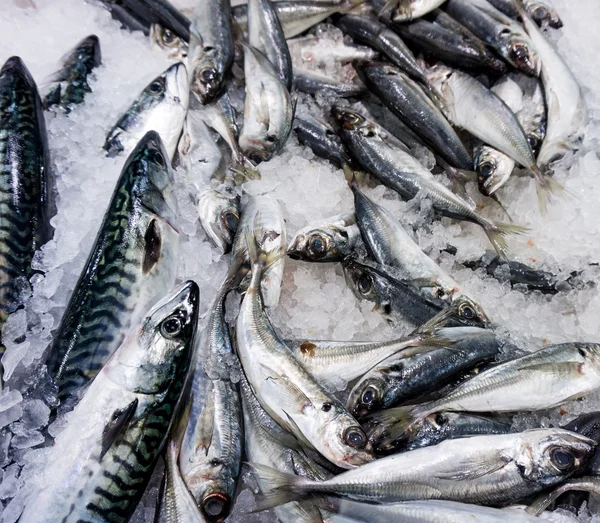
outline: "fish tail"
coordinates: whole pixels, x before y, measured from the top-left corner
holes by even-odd
[[[269,487],[257,497],[257,507],[251,512],[258,512],[270,509],[290,502],[299,500],[308,496],[310,492],[309,488],[312,482],[306,478],[292,474],[284,473],[270,467],[256,463],[247,463],[261,484],[265,484]]]
[[[497,222],[486,221],[483,225],[484,230],[490,242],[491,242],[499,256],[508,261],[508,247],[506,243],[505,236],[509,234],[521,234],[528,231],[528,228],[512,224]]]
[[[342,167],[343,173],[344,171],[344,176],[348,184],[352,188],[357,188],[360,184],[364,183],[365,178],[366,174],[362,171],[354,171],[348,163],[344,163]]]
[[[563,185],[562,185],[552,178],[549,174],[544,172],[537,167],[533,167],[532,172],[535,180],[537,193],[538,203],[540,211],[544,217],[547,213],[547,204],[551,199],[554,194],[567,192]]]
[[[391,444],[402,437],[416,421],[422,417],[422,406],[404,406],[382,410],[371,415],[366,419],[368,426],[373,427],[369,432],[369,439],[375,448],[380,450],[384,450]]]

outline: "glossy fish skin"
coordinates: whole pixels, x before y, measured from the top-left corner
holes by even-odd
[[[120,154],[129,154],[147,132],[154,131],[159,134],[168,153],[169,161],[173,158],[185,118],[189,102],[186,66],[180,62],[171,66],[148,85],[119,119],[109,132],[103,147],[111,157]]]
[[[357,97],[367,93],[366,87],[357,79],[351,82],[338,81],[328,76],[314,71],[302,70],[296,70],[294,74],[294,79],[293,83],[296,90],[309,94],[316,94],[321,91],[326,90],[331,91],[341,97]]]
[[[373,62],[359,62],[354,64],[361,78],[368,88],[381,99],[382,103],[387,107],[427,144],[435,150],[449,163],[455,167],[468,170],[472,168],[472,158],[450,124],[441,112],[423,92],[419,86],[398,70],[389,65]]]
[[[230,289],[230,281],[226,280],[219,291],[210,312],[209,320],[197,346],[189,394],[181,409],[188,412],[187,426],[183,438],[179,460],[182,477],[207,521],[221,521],[227,517],[232,507],[241,467],[243,439],[241,404],[238,385],[231,381],[230,373],[239,366],[225,318],[225,298]],[[231,366],[225,361],[236,360]]]
[[[200,194],[198,206],[200,221],[207,236],[213,245],[219,249],[222,254],[226,254],[231,251],[233,241],[238,225],[240,217],[240,205],[239,198],[235,192],[230,192],[223,190],[207,189]]]
[[[153,302],[168,291],[175,283],[179,234],[172,224],[176,215],[177,204],[173,190],[173,174],[167,154],[157,133],[151,130],[141,141],[126,161],[88,259],[67,305],[49,352],[48,368],[58,385],[59,397],[63,402],[69,398],[76,399],[83,387],[98,374],[104,364],[120,344],[127,329],[138,321]]]
[[[268,59],[262,53],[244,43],[244,68],[246,80],[246,95],[244,113],[244,125],[239,140],[240,148],[248,158],[256,163],[269,160],[283,148],[292,129],[293,109],[290,93],[280,79]]]
[[[259,506],[264,508],[313,495],[332,495],[339,498],[375,503],[386,503],[422,499],[441,499],[488,505],[500,504],[532,495],[567,478],[587,462],[595,450],[596,444],[593,440],[561,429],[535,429],[515,434],[474,436],[468,439],[446,440],[435,446],[385,457],[321,482],[284,474],[264,466],[252,465],[260,479],[271,481],[271,490]]]
[[[40,97],[31,74],[20,58],[14,57],[8,59],[0,71],[0,263],[2,270],[0,277],[0,328],[9,316],[20,304],[19,279],[24,278],[28,280],[33,274],[31,264],[35,251],[52,238],[53,229],[49,222],[56,210],[54,202],[54,184],[49,155],[45,122]],[[4,353],[4,346],[0,346],[0,351]]]
[[[275,4],[268,0],[248,0],[248,43],[267,57],[284,85],[290,92],[292,85],[293,76],[292,67],[292,61],[284,33],[275,8]]]
[[[547,22],[550,27],[558,29],[563,27],[563,23],[555,9],[545,2],[536,0],[522,0],[524,6],[529,14],[539,27],[543,26],[543,22]],[[519,19],[519,13],[512,0],[487,0],[496,8],[512,18]]]
[[[91,91],[88,81],[88,77],[94,68],[98,67],[101,63],[101,56],[100,43],[98,37],[94,35],[90,35],[78,43],[76,47],[61,60],[61,69],[50,78],[48,84],[44,89],[46,93],[43,99],[44,108],[47,109],[54,105],[59,105],[67,114],[72,109],[72,105],[82,103],[86,93]]]
[[[445,5],[445,11],[452,17],[497,51],[500,55],[512,65],[526,74],[533,76],[539,76],[540,72],[541,62],[536,45],[519,24],[499,11],[486,0],[448,0]]]
[[[360,233],[357,227],[354,213],[348,213],[310,224],[298,231],[292,239],[286,252],[290,258],[311,262],[338,262],[353,254],[357,247],[361,244]]]
[[[434,390],[438,390],[447,383],[483,363],[493,361],[499,353],[502,343],[491,330],[469,327],[441,328],[435,335],[450,340],[445,347],[432,347],[428,350],[420,351],[413,354],[409,351],[399,352],[379,362],[358,380],[348,396],[347,407],[359,420],[371,412],[392,407],[412,401]]]
[[[177,35],[170,30],[158,24],[152,24],[150,28],[150,39],[153,46],[165,52],[169,58],[180,61],[183,61],[187,58],[189,45],[187,41]]]
[[[67,427],[58,437],[44,472],[47,478],[38,492],[34,493],[20,520],[31,523],[66,521],[110,521],[121,523],[128,521],[144,491],[167,437],[173,414],[181,392],[190,361],[198,314],[199,290],[194,282],[189,281],[166,296],[137,323],[93,382],[71,416]]]
[[[339,168],[351,164],[351,160],[340,139],[331,128],[331,127],[308,113],[301,117],[295,116],[293,126],[300,143],[311,148],[315,155],[327,159],[334,165]]]
[[[187,65],[189,70],[190,91],[203,104],[210,103],[221,89],[226,75],[233,64],[234,52],[234,46],[230,0],[197,1],[193,19],[190,29],[190,36]]]
[[[288,40],[288,47],[292,57],[292,61],[297,67],[303,64],[311,62],[318,62],[321,58],[321,50],[323,43],[322,36],[309,34],[308,35]],[[377,52],[369,47],[346,43],[343,38],[335,39],[330,42],[327,36],[328,45],[328,56],[343,64],[352,62],[354,60],[371,60],[377,57]]]
[[[386,4],[383,10],[379,14],[379,18],[398,23],[407,22],[419,18],[423,16],[444,4],[445,0],[397,0]]]

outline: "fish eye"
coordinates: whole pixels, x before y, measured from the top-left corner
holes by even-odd
[[[237,231],[237,226],[239,221],[239,217],[236,213],[229,211],[222,214],[222,220],[227,229],[233,232]]]
[[[531,135],[530,134],[527,138],[529,144],[531,149],[534,150],[537,148],[538,144],[538,140],[535,136]]]
[[[477,169],[482,178],[488,178],[492,173],[495,167],[493,163],[489,161],[487,161],[480,164],[479,164]]]
[[[359,427],[352,427],[347,429],[344,435],[344,441],[350,446],[357,449],[360,449],[365,447],[367,443],[367,438],[363,430]]]
[[[260,164],[263,160],[263,158],[261,154],[259,153],[252,153],[248,155],[248,158],[256,165]]]
[[[435,419],[435,421],[436,425],[440,426],[445,424],[447,421],[446,417],[444,415],[440,414],[436,414]]]
[[[269,143],[275,143],[277,141],[276,137],[271,135],[267,135],[265,138],[265,142],[266,141]]]
[[[358,280],[357,285],[358,289],[360,293],[365,295],[369,293],[371,291],[372,287],[372,280],[370,276],[366,274],[362,274]]]
[[[475,312],[471,306],[465,304],[460,306],[459,311],[460,315],[465,318],[469,320],[474,319],[475,317]]]
[[[214,81],[214,80],[216,76],[216,72],[212,69],[208,68],[210,69],[205,69],[201,71],[199,76],[204,82],[208,83]]]
[[[365,390],[361,398],[361,402],[366,405],[370,405],[374,403],[378,398],[378,392],[374,387],[370,386]]]
[[[181,318],[177,315],[173,315],[164,320],[160,326],[160,330],[162,335],[167,338],[171,339],[177,337],[181,332],[183,328],[183,322]]]
[[[511,52],[511,56],[516,62],[526,59],[529,53],[527,47],[523,44],[515,44],[511,49],[510,54]]]
[[[164,87],[162,82],[158,80],[156,80],[149,85],[149,91],[154,94],[160,94],[164,92]]]
[[[440,287],[439,289],[438,287],[437,294],[436,292],[438,298],[443,298],[445,294],[446,294],[444,289]]]
[[[331,409],[332,408],[332,404],[328,402],[324,402],[321,409],[324,412],[329,412]]]
[[[575,462],[575,459],[571,452],[565,449],[561,448],[557,448],[551,451],[550,457],[554,465],[561,471],[566,471],[572,468]]]
[[[150,158],[152,162],[153,162],[161,168],[163,168],[166,166],[165,161],[162,154],[158,151],[157,152],[156,150],[151,153]]]
[[[168,29],[163,29],[162,40],[165,44],[172,44],[175,39],[175,35]]]
[[[313,234],[315,235],[310,236],[307,243],[308,245],[308,254],[315,259],[319,259],[323,257],[327,252],[327,243],[325,239],[318,234]]]

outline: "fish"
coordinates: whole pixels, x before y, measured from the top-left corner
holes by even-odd
[[[263,465],[250,464],[261,481],[269,482],[271,489],[257,502],[260,510],[315,495],[332,495],[338,498],[374,503],[386,503],[422,499],[438,499],[490,505],[503,503],[534,494],[549,486],[558,484],[584,465],[594,452],[596,441],[562,429],[533,429],[521,433],[511,434],[474,436],[467,439],[446,440],[437,445],[385,457],[352,470],[346,471],[326,481],[317,481],[287,474]]]
[[[334,131],[328,124],[308,113],[305,113],[301,117],[295,116],[293,123],[293,127],[296,133],[299,142],[303,145],[310,147],[314,154],[318,156],[326,159],[336,167],[341,168],[345,165],[351,165],[352,161],[345,149],[340,139]]]
[[[325,90],[330,91],[341,97],[347,98],[360,96],[367,93],[367,89],[357,77],[350,81],[346,81],[334,79],[327,75],[311,70],[305,70],[301,69],[295,71],[293,83],[295,90],[309,94],[316,94],[321,91]]]
[[[488,72],[492,74],[500,74],[505,73],[507,68],[505,62],[489,51],[485,44],[466,28],[447,15],[444,11],[435,10],[431,21],[423,18],[407,23],[393,25],[393,29],[404,39],[408,41],[430,56],[440,59],[445,63],[456,67]]]
[[[15,312],[21,303],[20,291],[23,281],[28,282],[35,272],[31,265],[35,252],[53,237],[54,230],[49,221],[57,211],[54,196],[54,175],[50,159],[47,134],[42,103],[35,81],[21,58],[14,56],[6,61],[0,70],[0,218],[2,222],[0,229],[0,263],[2,270],[0,277],[0,329],[11,313]],[[0,353],[4,354],[5,346],[0,344]]]
[[[68,53],[61,60],[61,69],[51,76],[44,87],[43,104],[45,109],[57,105],[67,113],[71,111],[73,105],[82,103],[87,92],[91,92],[88,80],[93,70],[101,65],[101,51],[99,38],[95,35],[90,35],[82,40]]]
[[[291,133],[294,109],[289,91],[282,82],[268,59],[259,51],[244,43],[244,68],[246,80],[246,95],[244,113],[244,124],[239,140],[240,148],[249,159],[256,163],[269,160],[282,149]]]
[[[540,76],[541,58],[538,52],[537,46],[520,24],[499,11],[486,0],[448,0],[445,5],[445,11],[453,18],[466,27],[478,37],[490,46],[509,63],[522,72],[531,76]]]
[[[493,361],[498,356],[503,343],[491,330],[474,327],[442,328],[436,332],[436,336],[447,341],[445,346],[437,346],[421,351],[399,351],[380,361],[361,377],[350,391],[347,402],[347,407],[358,419],[362,419],[370,413],[410,402],[439,388],[479,365]]]
[[[158,134],[150,130],[142,139],[126,161],[105,214],[89,256],[71,295],[49,350],[48,369],[58,387],[58,396],[62,403],[76,401],[83,388],[96,377],[106,362],[119,346],[127,330],[138,322],[151,304],[173,287],[176,276],[179,242],[179,233],[173,224],[177,214],[177,203],[173,189],[174,179],[167,153]]]
[[[321,386],[301,365],[276,333],[264,309],[260,288],[262,272],[273,256],[278,256],[280,251],[258,251],[255,237],[261,238],[262,234],[258,232],[253,235],[246,234],[252,269],[251,282],[241,304],[236,326],[238,354],[247,379],[253,392],[264,409],[280,426],[292,434],[307,446],[314,448],[328,460],[340,467],[347,469],[357,467],[374,459],[371,448],[361,427],[338,400]]]
[[[436,9],[446,2],[443,0],[391,0],[386,3],[384,7],[379,13],[379,18],[383,20],[398,23],[407,22],[421,17]]]
[[[360,232],[356,224],[355,213],[347,213],[311,223],[298,231],[292,239],[287,249],[287,253],[290,258],[312,262],[338,262],[353,254],[361,243]]]
[[[582,492],[587,492],[600,495],[600,479],[594,476],[587,476],[569,480],[548,493],[543,493],[527,508],[527,512],[535,516],[539,516],[545,509],[553,503],[558,501],[561,496],[572,491],[577,491],[578,494]]]
[[[208,322],[201,335],[193,363],[190,389],[181,407],[187,418],[179,459],[179,467],[184,481],[206,521],[221,521],[227,517],[232,507],[241,468],[243,437],[241,402],[238,385],[231,379],[231,373],[239,368],[228,326],[225,320],[225,299],[232,286],[229,276],[223,283],[210,310]]]
[[[370,91],[380,98],[381,102],[401,120],[429,146],[451,165],[458,168],[468,170],[472,169],[473,161],[471,156],[450,124],[440,110],[424,93],[418,85],[396,68],[383,63],[371,62],[355,62],[355,67],[360,77]]]
[[[405,199],[413,199],[419,194],[430,199],[436,212],[441,215],[474,223],[481,227],[494,247],[500,255],[506,257],[507,248],[504,236],[508,234],[517,234],[526,231],[523,227],[491,221],[479,214],[463,199],[451,191],[442,184],[410,154],[390,141],[388,135],[380,132],[378,126],[358,113],[335,105],[332,111],[339,128],[340,137],[355,160],[367,171],[377,177],[379,181],[393,189]]]
[[[168,58],[179,61],[183,61],[187,59],[189,46],[188,42],[167,28],[155,23],[150,26],[150,37],[152,46],[165,52]]]
[[[213,0],[197,2],[191,26],[187,62],[189,73],[189,84],[191,93],[202,104],[210,103],[222,88],[225,78],[233,63],[234,53],[234,45],[231,6],[229,0]]]
[[[144,491],[166,440],[174,411],[182,390],[192,353],[193,340],[198,318],[199,290],[194,282],[188,281],[163,297],[154,307],[136,322],[123,342],[100,371],[73,412],[65,429],[57,439],[44,472],[52,481],[43,482],[38,492],[34,492],[21,517],[23,522],[88,521],[113,521],[119,523],[128,521]]]
[[[401,436],[413,422],[437,412],[458,411],[471,413],[533,411],[552,408],[565,402],[582,397],[600,387],[600,344],[575,342],[551,345],[492,367],[465,381],[442,398],[430,402],[387,410],[377,414],[378,421],[385,425],[386,440],[392,440]]]
[[[559,29],[563,27],[563,23],[557,11],[544,1],[534,0],[522,0],[525,9],[538,26],[542,27],[546,21],[551,28]],[[512,0],[488,0],[495,8],[501,11],[506,15],[514,19],[519,19],[519,13]]]
[[[415,287],[424,295],[427,301],[439,299],[449,306],[457,301],[468,302],[474,313],[474,319],[485,323],[490,321],[480,304],[464,290],[430,258],[422,251],[404,228],[385,207],[379,205],[365,195],[355,182],[350,185],[354,195],[355,209],[358,226],[368,251],[372,258],[379,264],[395,268],[407,283],[413,282]]]
[[[202,192],[199,196],[198,206],[200,221],[205,232],[208,238],[214,246],[218,248],[222,254],[226,254],[231,251],[234,236],[237,230],[240,218],[240,205],[239,196],[232,191],[218,190],[210,188]]]
[[[540,209],[545,213],[547,201],[551,194],[565,189],[540,170],[532,151],[524,129],[514,113],[499,96],[469,75],[438,64],[428,71],[429,80],[444,101],[445,114],[453,124],[468,131],[483,142],[504,153],[528,171],[535,179]]]
[[[565,156],[568,152],[578,148],[586,118],[586,108],[580,85],[565,61],[546,38],[537,26],[524,11],[522,17],[525,30],[534,43],[542,60],[541,77],[544,89],[544,96],[548,110],[546,135],[540,149],[537,159],[538,164],[542,168],[551,171],[552,165]]]
[[[267,57],[284,86],[290,91],[292,87],[293,76],[292,67],[292,61],[284,33],[275,8],[275,4],[268,0],[248,0],[248,44]]]
[[[108,134],[103,148],[107,151],[108,156],[129,155],[143,137],[150,131],[156,131],[160,136],[168,154],[169,161],[173,158],[182,129],[189,102],[187,75],[186,68],[183,63],[179,62],[172,65],[164,72],[153,80],[140,94],[123,114],[119,118]]]
[[[343,38],[335,38],[328,35],[310,34],[308,35],[294,38],[287,41],[288,46],[292,59],[294,69],[298,69],[303,64],[312,64],[321,62],[323,57],[321,49],[323,45],[327,45],[327,56],[340,63],[346,64],[358,59],[371,60],[378,56],[377,52],[369,47],[346,43]]]

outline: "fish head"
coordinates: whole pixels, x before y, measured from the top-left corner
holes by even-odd
[[[183,62],[177,62],[169,67],[164,74],[165,79],[164,86],[166,100],[171,104],[179,106],[183,108],[184,112],[187,112],[189,100],[189,96],[188,77],[187,70]]]
[[[383,407],[383,401],[388,384],[388,380],[385,374],[378,367],[370,371],[354,386],[349,395],[347,402],[347,408],[358,420],[362,419],[370,413],[379,410]]]
[[[256,165],[271,159],[280,148],[280,141],[274,134],[268,132],[268,126],[261,124],[254,126],[250,125],[245,125],[239,140],[239,145],[246,157]]]
[[[558,14],[557,11],[544,2],[533,2],[528,5],[527,9],[533,19],[539,26],[543,26],[543,23],[547,21],[550,27],[557,29],[563,27],[563,23]]]
[[[476,302],[470,298],[464,295],[460,295],[453,300],[452,305],[455,311],[455,314],[461,323],[472,326],[480,327],[484,327],[491,324],[491,322],[481,306]]]
[[[207,104],[211,102],[220,90],[224,79],[224,70],[222,62],[219,58],[217,50],[213,48],[201,48],[196,57],[192,59],[193,66],[190,81],[191,82],[190,89],[202,104]]]
[[[288,247],[287,253],[290,258],[312,262],[321,262],[340,261],[343,257],[347,249],[349,237],[348,232],[342,227],[329,226],[325,227],[316,227],[311,226],[303,229],[297,233],[290,243]]]
[[[150,34],[152,46],[160,49],[167,53],[168,58],[182,60],[187,57],[188,49],[188,44],[180,37],[170,30],[158,24],[155,23],[151,25]]]
[[[535,131],[527,134],[527,140],[532,151],[535,157],[538,153],[544,138],[544,134],[543,131]]]
[[[99,38],[95,35],[89,35],[78,43],[76,47],[61,60],[63,66],[70,69],[79,65],[84,68],[87,75],[94,67],[101,65],[101,51]],[[75,74],[81,74],[81,70],[76,70]]]
[[[229,478],[225,463],[218,459],[203,462],[198,464],[198,469],[189,469],[186,473],[186,485],[196,501],[197,506],[201,511],[204,517],[203,521],[211,523],[220,523],[228,516],[232,506],[232,500],[227,487],[231,487],[230,491],[235,489],[235,485],[227,485],[233,481]]]
[[[331,110],[332,115],[334,118],[337,125],[342,129],[348,131],[354,131],[364,126],[367,122],[366,118],[359,113],[347,107],[343,107],[338,105],[334,105]]]
[[[388,280],[378,271],[370,267],[351,258],[347,258],[342,261],[342,266],[346,283],[358,299],[362,300],[366,300],[374,303],[374,310],[380,313],[386,318],[390,316],[392,312],[393,283]]]
[[[475,167],[477,174],[477,179],[480,192],[486,196],[490,196],[507,182],[513,171],[515,164],[512,159],[496,150],[486,146],[482,146],[475,160]]]
[[[520,446],[514,459],[518,469],[523,478],[546,485],[551,485],[569,476],[586,464],[594,455],[597,442],[591,439],[576,433],[560,429],[534,429],[525,432],[521,441]]]
[[[210,189],[201,194],[199,200],[198,209],[201,223],[210,241],[225,254],[230,251],[240,218],[239,203],[239,198],[234,194],[225,195],[218,191]]]
[[[537,53],[529,40],[524,38],[518,34],[510,33],[510,29],[506,29],[509,33],[503,43],[503,53],[506,59],[519,70],[531,76],[539,76],[541,69],[541,62]]]

